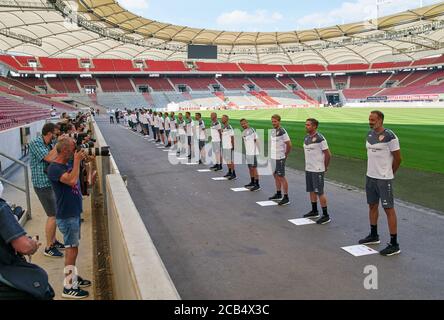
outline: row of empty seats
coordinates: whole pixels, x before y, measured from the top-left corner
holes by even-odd
[[[264,72],[277,73],[293,72],[304,73],[363,71],[387,69],[395,69],[411,67],[428,66],[439,65],[444,63],[444,55],[432,58],[426,58],[414,61],[387,62],[368,64],[347,64],[325,65],[312,64],[290,65],[253,64],[239,63],[214,63],[196,62],[194,66],[188,66],[182,61],[159,61],[142,59],[134,60],[110,59],[87,59],[65,58],[57,58],[22,56],[16,56],[0,55],[0,61],[17,71],[34,71],[60,73],[103,72],[141,72],[145,71],[162,72],[190,72],[195,70],[205,72],[247,72],[260,73]],[[36,67],[31,67],[32,62],[36,64]]]
[[[49,110],[41,108],[18,102],[12,98],[5,96],[0,96],[0,131],[19,126],[24,124],[46,119],[50,116]]]

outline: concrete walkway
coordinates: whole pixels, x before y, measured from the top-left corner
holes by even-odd
[[[364,193],[327,183],[326,192],[329,199],[329,208],[333,221],[327,225],[294,226],[288,219],[300,218],[311,208],[306,192],[304,173],[292,170],[288,172],[291,205],[284,207],[261,207],[255,202],[266,200],[274,193],[274,182],[270,175],[261,179],[262,192],[233,192],[229,188],[240,187],[249,182],[246,166],[237,167],[238,181],[215,181],[210,179],[225,173],[200,173],[196,170],[208,168],[203,166],[170,165],[167,153],[139,135],[118,125],[110,125],[103,116],[98,122],[122,174],[128,176],[128,188],[147,228],[182,298],[187,299],[444,299],[444,255],[443,244],[444,216],[425,213],[421,210],[398,204],[399,236],[402,254],[394,257],[383,257],[378,254],[357,258],[344,251],[340,247],[354,245],[369,232],[368,211]],[[364,268],[369,265],[376,266],[378,271],[378,290],[364,289]],[[386,218],[382,212],[379,227],[382,244],[373,247],[380,251],[389,240]]]
[[[33,237],[38,235],[42,245],[39,250],[32,258],[32,263],[36,264],[43,268],[48,273],[50,282],[56,293],[55,300],[63,299],[61,295],[63,288],[64,272],[63,274],[64,264],[64,258],[53,258],[44,256],[43,251],[46,244],[45,231],[46,215],[33,189],[31,187],[31,197],[32,219],[27,222],[25,229],[29,236]],[[82,237],[77,260],[79,273],[84,278],[93,281],[93,262],[92,239],[91,209],[89,196],[84,199],[84,212],[83,217],[85,221],[82,224],[81,237]],[[3,198],[9,202],[17,204],[26,207],[24,192],[17,191],[11,187],[5,185],[5,190]],[[24,185],[23,170],[19,170],[7,179],[19,185]],[[94,281],[93,286],[85,289],[90,293],[89,297],[82,300],[94,300]],[[57,239],[63,243],[63,236],[57,230]]]

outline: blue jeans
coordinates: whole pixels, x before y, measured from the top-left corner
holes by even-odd
[[[62,219],[56,219],[57,225],[64,238],[64,244],[66,248],[74,248],[79,246],[80,234],[80,224],[81,226],[80,216],[78,217],[74,217]]]

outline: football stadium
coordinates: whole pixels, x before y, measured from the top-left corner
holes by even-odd
[[[276,25],[288,19],[276,13],[267,18],[265,10],[255,12],[264,19],[265,29],[254,30],[241,23],[261,20],[249,16],[223,15],[219,30],[213,24],[186,26],[193,12],[172,13],[168,22],[150,15],[159,1],[139,2],[107,0],[0,0],[0,300],[174,300],[170,314],[210,316],[211,310],[180,303],[184,300],[439,300],[444,298],[444,253],[442,249],[444,215],[444,1],[335,1],[345,9],[365,3],[377,16],[327,21],[339,14],[333,7],[305,9],[325,13],[325,24],[290,29]],[[270,315],[264,303],[247,308],[223,307],[218,315]],[[289,3],[275,9],[291,14],[298,5]]]

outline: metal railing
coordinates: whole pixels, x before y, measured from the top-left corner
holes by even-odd
[[[26,215],[25,215],[21,218],[20,223],[23,227],[27,220],[31,220],[32,216],[31,204],[30,191],[30,185],[29,178],[28,165],[25,163],[21,161],[11,157],[1,152],[0,151],[0,156],[1,156],[12,161],[20,166],[24,169],[25,187],[21,187],[1,176],[0,177],[0,181],[1,181],[6,184],[11,186],[16,189],[25,193],[26,197],[26,204],[27,206],[26,211]]]

